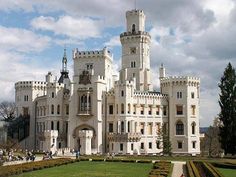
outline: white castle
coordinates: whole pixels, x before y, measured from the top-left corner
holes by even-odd
[[[199,102],[200,82],[199,78],[187,76],[181,77],[173,77],[165,75],[165,69],[162,64],[159,70],[160,88],[160,93],[153,90],[150,68],[150,46],[151,38],[148,32],[145,31],[145,15],[143,11],[134,9],[126,12],[127,31],[120,35],[120,39],[122,46],[122,54],[121,69],[119,73],[119,77],[113,74],[113,59],[111,53],[105,48],[99,51],[79,51],[76,48],[73,52],[74,70],[73,78],[70,80],[68,76],[66,50],[64,53],[62,64],[61,77],[57,82],[50,72],[46,75],[46,81],[20,81],[15,84],[15,99],[17,107],[17,114],[30,115],[30,135],[24,142],[26,148],[33,149],[58,151],[63,148],[79,150],[81,154],[97,154],[108,153],[131,154],[161,154],[163,150],[162,142],[160,138],[160,132],[164,132],[169,135],[172,147],[172,153],[177,154],[186,154],[195,155],[200,153],[199,124]]]

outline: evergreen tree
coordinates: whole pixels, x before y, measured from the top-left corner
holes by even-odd
[[[168,134],[164,127],[164,125],[162,128],[158,130],[157,135],[158,135],[156,143],[157,143],[157,147],[161,149],[161,148],[164,150],[162,151],[164,155],[170,155],[171,157],[172,153],[172,147],[171,147],[172,145]]]
[[[236,154],[236,75],[235,70],[230,63],[229,63],[225,70],[223,75],[220,81],[219,87],[220,89],[220,95],[219,103],[221,110],[219,117],[222,124],[220,127],[220,134],[219,132],[221,145],[225,152],[225,154],[232,154],[232,155]]]

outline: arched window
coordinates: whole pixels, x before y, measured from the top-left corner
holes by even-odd
[[[121,107],[121,114],[124,114],[124,104],[122,102]]]
[[[179,120],[176,124],[176,135],[184,135],[184,124],[180,121]]]
[[[87,96],[86,95],[82,96],[84,97],[84,110],[87,110]]]
[[[132,113],[131,112],[131,106],[129,102],[128,107],[128,114]]]
[[[118,115],[118,103],[116,106],[116,111]]]
[[[194,121],[191,125],[192,131],[193,136],[195,134],[195,130],[196,124]]]
[[[121,94],[122,98],[124,95],[124,91],[122,89]]]
[[[61,122],[57,121],[57,127],[58,133],[60,128],[60,123]]]
[[[54,105],[51,105],[51,114],[54,114]]]
[[[91,108],[91,97],[89,95],[88,100],[88,109],[90,112]]]
[[[132,33],[136,32],[135,31],[135,24],[133,24],[132,27]]]
[[[130,121],[128,121],[128,132],[130,132]]]
[[[121,133],[125,132],[124,131],[124,123],[125,122],[121,121]]]
[[[51,130],[54,130],[54,123],[55,122],[51,121]]]
[[[57,114],[60,114],[60,105],[58,105],[57,108]]]

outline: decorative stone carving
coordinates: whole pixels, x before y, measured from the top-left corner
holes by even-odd
[[[90,75],[89,71],[84,70],[80,76],[79,77],[79,84],[85,84],[83,85],[91,84],[91,73]]]

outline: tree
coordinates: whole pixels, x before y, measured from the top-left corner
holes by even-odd
[[[215,156],[220,156],[222,152],[221,145],[219,139],[219,131],[220,123],[219,118],[215,118],[213,124],[213,126],[210,126],[206,132],[205,131],[205,135],[201,143],[201,151],[203,152],[207,152],[210,157]]]
[[[160,148],[164,149],[163,150],[163,154],[171,155],[172,153],[172,149],[171,145],[172,147],[171,142],[169,136],[166,130],[165,129],[164,125],[163,124],[162,128],[160,128],[157,132],[158,136],[157,140],[156,144],[157,142],[157,147]]]
[[[3,119],[4,121],[9,122],[13,120],[15,118],[16,114],[16,107],[14,102],[13,102],[4,101],[0,103],[0,119]]]
[[[236,152],[236,100],[236,75],[235,70],[230,63],[229,63],[225,70],[223,75],[221,78],[219,85],[220,91],[220,96],[219,103],[221,110],[219,117],[222,124],[220,127],[220,133],[219,131],[221,145],[224,150],[225,154],[230,154],[234,155]]]

